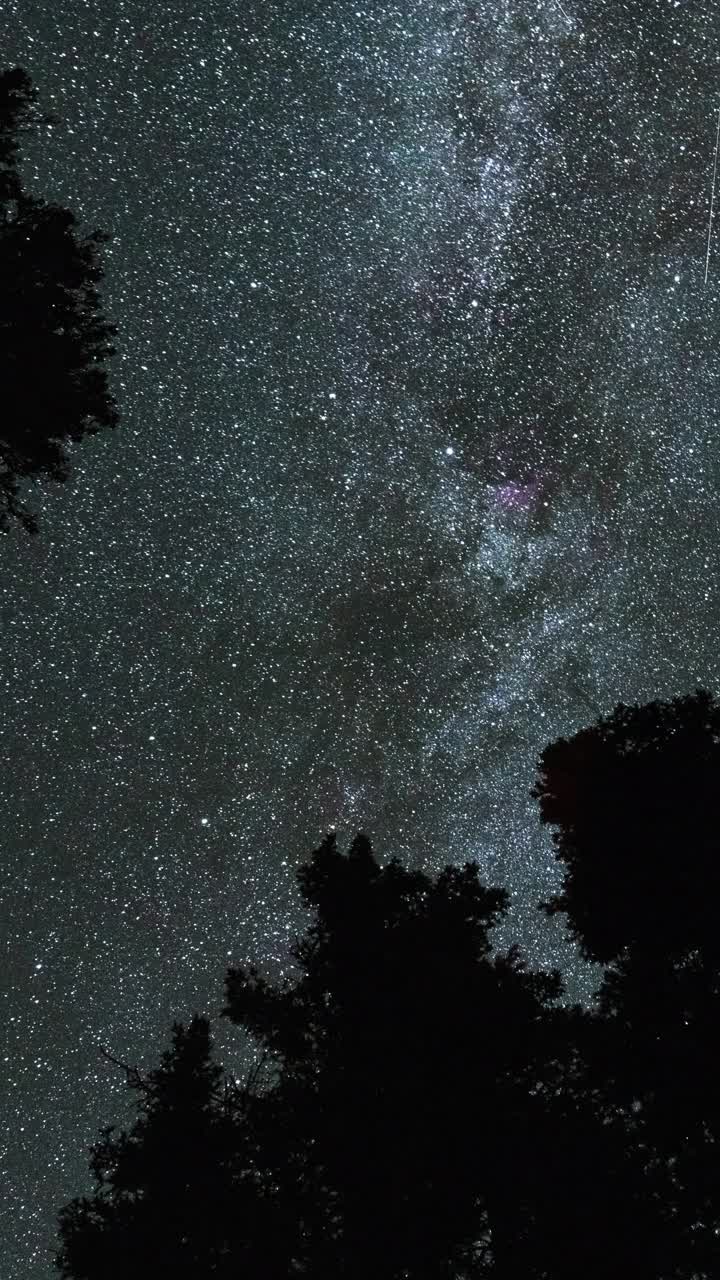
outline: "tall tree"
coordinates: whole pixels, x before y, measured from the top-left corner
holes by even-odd
[[[71,212],[27,193],[18,170],[21,133],[51,119],[37,111],[37,94],[26,71],[18,68],[0,74],[0,530],[16,521],[33,533],[38,523],[22,503],[21,493],[25,480],[66,480],[69,474],[68,446],[119,421],[114,399],[109,392],[105,361],[115,353],[110,340],[118,330],[102,318],[97,287],[102,277],[97,248],[109,238],[99,230],[80,240],[76,233],[76,220]]]
[[[716,903],[720,880],[718,852],[717,798],[720,775],[720,711],[709,694],[698,690],[694,695],[639,707],[618,706],[613,715],[565,740],[557,741],[544,750],[533,795],[540,801],[541,819],[555,828],[553,838],[565,875],[562,892],[544,906],[550,915],[565,912],[572,934],[588,958],[606,964],[626,954],[677,958],[700,946],[706,956],[720,960],[720,937],[716,925]]]
[[[173,1047],[146,1081],[128,1068],[129,1082],[141,1092],[140,1117],[130,1134],[107,1129],[91,1154],[96,1193],[74,1201],[61,1212],[59,1268],[66,1280],[210,1276],[365,1280],[518,1280],[605,1280],[607,1274],[632,1275],[634,1280],[676,1280],[691,1274],[676,1265],[676,1231],[667,1207],[668,1170],[653,1168],[621,1106],[612,1104],[587,1068],[594,1024],[579,1009],[565,1010],[552,1003],[562,990],[558,974],[527,974],[514,951],[492,957],[488,932],[506,907],[506,892],[480,884],[475,864],[447,868],[435,879],[391,861],[382,867],[361,835],[343,857],[330,836],[298,872],[303,896],[316,918],[292,951],[298,971],[275,987],[254,968],[228,970],[224,1015],[253,1035],[270,1067],[270,1080],[228,1092],[212,1059],[207,1020],[175,1027]]]
[[[553,826],[557,855],[566,869],[561,893],[543,906],[549,914],[566,913],[569,929],[587,956],[608,965],[594,1022],[586,1029],[587,1086],[601,1096],[605,1109],[621,1116],[637,1144],[645,1150],[647,1171],[666,1171],[676,1227],[679,1275],[710,1276],[720,1271],[720,1095],[714,1063],[720,1012],[720,932],[716,913],[720,883],[720,710],[708,693],[700,691],[691,696],[640,707],[619,706],[613,715],[569,739],[555,742],[543,753],[536,790],[543,820]]]
[[[259,1256],[264,1255],[263,1206],[258,1202],[247,1142],[240,1138],[245,1095],[224,1081],[222,1069],[213,1062],[208,1019],[195,1016],[188,1027],[174,1024],[172,1048],[164,1053],[161,1066],[144,1078],[136,1069],[126,1068],[130,1086],[139,1092],[139,1117],[130,1133],[105,1127],[100,1141],[91,1149],[91,1168],[97,1185],[93,1196],[75,1199],[60,1212],[61,1249],[55,1263],[64,1280],[157,1280],[161,1277],[196,1280],[198,1276],[237,1277],[238,1262],[245,1263],[248,1274],[259,1274]]]
[[[289,1210],[287,1274],[387,1278],[491,1277],[496,1280],[607,1275],[608,1265],[647,1260],[632,1274],[651,1280],[661,1275],[648,1253],[637,1168],[624,1147],[625,1132],[602,1124],[590,1104],[568,1089],[573,1068],[568,1015],[551,1007],[561,988],[557,974],[526,974],[514,953],[491,959],[488,933],[508,902],[504,890],[483,888],[474,865],[446,868],[436,880],[391,861],[381,868],[361,835],[344,858],[330,836],[299,874],[304,901],[317,912],[315,922],[293,952],[300,976],[274,988],[254,968],[229,970],[225,1014],[252,1034],[277,1063],[277,1082],[267,1099],[270,1130],[280,1139],[264,1145],[268,1176]],[[598,1250],[598,1211],[612,1244]],[[657,1225],[651,1195],[645,1217]]]

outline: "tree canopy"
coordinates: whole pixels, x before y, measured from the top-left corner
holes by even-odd
[[[720,1269],[720,1198],[717,1188],[720,1109],[713,1050],[720,994],[716,938],[702,888],[713,881],[718,711],[710,695],[699,693],[670,703],[617,709],[612,716],[545,750],[535,791],[566,870],[563,892],[543,909],[566,914],[569,929],[607,968],[597,1003],[591,1010],[563,1005],[560,974],[528,971],[515,948],[494,954],[489,936],[509,905],[506,890],[481,884],[476,865],[448,866],[437,877],[378,859],[361,833],[345,856],[329,834],[297,876],[312,922],[291,951],[291,974],[274,985],[252,964],[227,970],[223,1015],[256,1043],[258,1067],[241,1090],[212,1063],[207,1019],[174,1028],[173,1048],[146,1082],[128,1069],[130,1083],[142,1092],[141,1117],[130,1135],[105,1129],[92,1157],[97,1192],[61,1211],[62,1280],[202,1275],[361,1280],[600,1280],[615,1274],[639,1280],[710,1280]],[[691,870],[679,893],[655,874],[670,867],[671,849]]]
[[[126,1068],[129,1086],[138,1093],[138,1119],[129,1133],[112,1126],[102,1129],[100,1141],[92,1147],[90,1166],[96,1185],[93,1196],[76,1198],[60,1212],[61,1247],[55,1263],[62,1276],[78,1280],[127,1280],[128,1275],[144,1280],[164,1276],[194,1280],[199,1275],[235,1277],[239,1258],[247,1263],[250,1250],[241,1228],[252,1222],[255,1234],[263,1225],[248,1166],[248,1149],[239,1125],[244,1095],[213,1061],[208,1019],[195,1015],[188,1026],[174,1024],[172,1048],[163,1054],[161,1066],[145,1078],[135,1068]],[[269,1232],[260,1230],[264,1242]]]
[[[302,1177],[289,1192],[298,1197],[306,1230],[296,1245],[299,1262],[312,1273],[366,1275],[369,1268],[381,1275],[415,1274],[421,1265],[434,1275],[450,1261],[474,1274],[489,1225],[489,1201],[479,1191],[500,1138],[487,1107],[487,1090],[495,1089],[497,1115],[511,1104],[502,1095],[526,1094],[535,1073],[535,1030],[543,1002],[557,991],[556,979],[526,976],[512,958],[490,961],[488,931],[506,905],[506,893],[480,886],[476,867],[447,868],[435,882],[392,861],[380,868],[365,837],[357,837],[347,857],[340,855],[330,835],[299,874],[304,901],[317,912],[316,921],[293,954],[302,974],[294,985],[273,989],[254,971],[230,970],[224,1014],[256,1036],[263,1048],[276,1055],[281,1069],[273,1100],[279,1129]]]
[[[720,1017],[720,937],[717,914],[720,875],[720,709],[709,694],[699,689],[693,695],[639,707],[619,706],[609,718],[545,749],[535,790],[543,820],[553,826],[557,855],[566,868],[562,892],[543,906],[550,914],[565,913],[568,927],[587,955],[608,964],[586,1044],[587,1084],[613,1112],[619,1109],[647,1154],[647,1165],[668,1169],[673,1186],[667,1193],[676,1213],[676,1241],[683,1259],[695,1258],[692,1275],[716,1274],[720,1265],[720,1165],[720,1094],[716,1085],[715,1044]]]
[[[558,860],[565,864],[564,890],[543,907],[551,914],[565,912],[573,935],[587,957],[605,964],[629,950],[636,953],[679,956],[699,944],[720,958],[720,936],[717,931],[714,905],[720,882],[718,803],[720,775],[720,711],[709,694],[699,690],[694,695],[639,707],[618,706],[613,715],[591,727],[547,747],[540,760],[540,775],[532,794],[539,799],[542,821],[553,826]]]
[[[37,94],[27,73],[20,68],[0,73],[0,397],[0,528],[6,529],[15,521],[33,533],[38,523],[22,501],[25,481],[66,480],[70,473],[68,446],[118,423],[117,407],[109,389],[105,363],[115,350],[110,340],[118,331],[102,317],[98,287],[103,275],[97,250],[109,237],[99,230],[79,239],[76,220],[71,211],[33,196],[24,187],[19,170],[21,134],[51,119],[37,110]]]

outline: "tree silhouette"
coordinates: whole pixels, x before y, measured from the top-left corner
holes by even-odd
[[[525,973],[514,952],[491,959],[488,932],[506,906],[506,892],[481,886],[475,865],[445,869],[435,881],[394,861],[380,868],[362,835],[343,858],[329,836],[299,875],[304,901],[316,911],[316,921],[292,953],[301,971],[297,980],[274,988],[253,968],[228,971],[225,1015],[251,1033],[276,1062],[277,1083],[267,1097],[269,1126],[280,1140],[263,1146],[270,1178],[296,1225],[289,1263],[313,1277],[492,1277],[496,1280],[607,1275],[614,1261],[640,1264],[633,1274],[655,1280],[662,1274],[648,1241],[659,1231],[658,1212],[649,1187],[638,1187],[639,1166],[626,1151],[624,1129],[605,1125],[572,1082],[574,1048],[568,1030],[579,1016],[550,1005],[561,989],[558,975]],[[613,1243],[602,1252],[597,1249],[598,1207]]]
[[[264,1245],[263,1210],[254,1189],[256,1181],[240,1121],[245,1109],[245,1093],[223,1079],[222,1069],[212,1062],[209,1022],[196,1014],[188,1027],[174,1024],[172,1049],[163,1054],[162,1065],[144,1079],[136,1069],[126,1068],[129,1086],[140,1092],[139,1117],[130,1133],[107,1126],[91,1151],[91,1169],[97,1184],[94,1196],[75,1199],[60,1212],[61,1249],[55,1263],[64,1280],[156,1280],[160,1277],[195,1279],[200,1275],[236,1277],[238,1263],[258,1263],[252,1245],[259,1232]]]
[[[20,501],[21,486],[26,479],[63,481],[70,475],[67,446],[118,422],[114,398],[109,393],[104,361],[115,352],[108,340],[118,331],[101,317],[97,285],[102,277],[97,247],[109,238],[98,229],[85,239],[77,239],[73,213],[28,194],[23,186],[18,170],[20,133],[51,119],[37,111],[37,94],[26,71],[18,68],[0,74],[0,397],[0,528],[7,529],[14,520],[33,533],[37,528],[36,520]]]
[[[270,1076],[229,1090],[211,1056],[208,1022],[195,1016],[188,1030],[176,1024],[172,1049],[146,1081],[127,1067],[129,1083],[141,1092],[140,1117],[130,1135],[107,1129],[91,1152],[96,1194],[75,1200],[60,1213],[62,1280],[209,1276],[379,1280],[605,1280],[609,1273],[641,1280],[691,1280],[684,1258],[701,1256],[689,1235],[689,1206],[697,1187],[659,1155],[645,1117],[627,1104],[608,1055],[619,1047],[603,1016],[559,1007],[560,975],[526,972],[515,949],[493,957],[488,934],[508,905],[506,892],[480,884],[475,864],[447,868],[434,878],[391,861],[381,867],[361,834],[344,857],[330,835],[298,873],[302,894],[315,919],[292,950],[296,973],[274,986],[253,967],[228,970],[224,1015],[254,1038]]]
[[[627,953],[676,958],[701,945],[705,954],[720,960],[720,934],[717,929],[715,904],[720,883],[718,782],[720,778],[720,710],[706,692],[698,691],[692,696],[640,707],[619,706],[611,717],[547,748],[541,758],[539,779],[532,793],[539,800],[542,820],[556,828],[553,836],[558,860],[566,864],[563,891],[543,906],[549,914],[566,913],[571,932],[587,957],[605,964]]]
[[[587,956],[608,964],[596,1014],[585,1029],[586,1088],[594,1093],[606,1113],[621,1117],[636,1146],[643,1148],[647,1177],[665,1175],[675,1223],[674,1241],[680,1276],[716,1276],[720,1267],[720,1104],[714,1048],[720,1015],[720,937],[717,908],[720,873],[720,711],[709,694],[698,690],[695,695],[640,707],[619,706],[611,717],[545,749],[534,794],[540,799],[542,819],[553,825],[558,858],[566,865],[562,892],[543,906],[548,913],[566,912],[569,928]]]

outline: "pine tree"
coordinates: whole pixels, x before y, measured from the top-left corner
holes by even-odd
[[[557,855],[566,869],[561,893],[543,906],[549,914],[565,913],[570,931],[587,956],[608,965],[595,1015],[584,1030],[585,1089],[597,1098],[599,1107],[622,1122],[634,1146],[643,1151],[647,1179],[666,1186],[664,1198],[673,1217],[672,1250],[678,1269],[669,1274],[696,1277],[717,1275],[720,1265],[720,1095],[715,1068],[717,1027],[720,1022],[720,935],[717,904],[720,885],[720,826],[717,819],[720,790],[720,709],[706,692],[641,707],[619,706],[611,717],[545,749],[535,792],[544,821],[553,826]]]
[[[208,1020],[195,1015],[188,1028],[174,1024],[172,1048],[163,1054],[162,1065],[144,1079],[136,1069],[126,1068],[129,1085],[139,1093],[139,1117],[130,1133],[106,1126],[91,1152],[91,1169],[97,1186],[93,1196],[75,1199],[60,1212],[61,1249],[55,1263],[64,1280],[160,1280],[197,1280],[197,1276],[236,1277],[238,1261],[245,1262],[248,1275],[260,1273],[252,1268],[261,1249],[262,1206],[258,1206],[249,1152],[241,1137],[244,1096],[223,1078],[222,1068],[212,1062]]]
[[[27,73],[18,67],[0,76],[0,529],[7,529],[14,520],[33,533],[38,524],[20,499],[25,480],[66,480],[69,474],[68,446],[91,434],[116,425],[118,418],[115,402],[109,392],[105,361],[115,353],[109,340],[118,330],[102,318],[97,287],[102,277],[97,248],[109,238],[99,230],[79,240],[72,212],[27,193],[19,173],[20,133],[51,120],[37,110],[37,94]]]
[[[380,1280],[577,1280],[605,1280],[608,1273],[643,1280],[689,1280],[689,1246],[683,1188],[648,1144],[647,1125],[616,1092],[609,1048],[619,1048],[600,1017],[554,1004],[562,989],[558,974],[527,973],[514,950],[492,957],[488,933],[506,907],[507,894],[480,884],[475,864],[447,868],[435,879],[392,861],[381,867],[363,835],[343,857],[330,836],[298,872],[304,899],[315,919],[291,952],[298,972],[275,987],[254,968],[228,970],[224,1014],[254,1038],[270,1071],[261,1088],[257,1071],[243,1090],[229,1088],[212,1061],[208,1022],[198,1018],[173,1030],[173,1047],[146,1080],[127,1067],[129,1083],[141,1093],[139,1121],[129,1134],[106,1128],[91,1154],[96,1194],[75,1200],[60,1213],[62,1280],[216,1276],[280,1280],[376,1277]]]
[[[559,991],[559,976],[525,974],[515,954],[491,959],[488,932],[506,906],[506,892],[481,886],[475,865],[447,869],[435,880],[392,861],[380,868],[362,835],[343,858],[330,835],[299,874],[303,897],[317,919],[292,952],[301,972],[296,982],[273,988],[254,968],[228,971],[225,1015],[251,1033],[276,1062],[278,1083],[267,1098],[269,1132],[278,1136],[262,1145],[269,1175],[293,1225],[287,1268],[315,1277],[421,1277],[541,1275],[527,1267],[539,1224],[530,1193],[524,1206],[517,1195],[517,1163],[527,1158],[528,1125],[543,1103],[532,1096],[542,1075],[552,1078],[552,1051],[542,1020],[543,1010]]]

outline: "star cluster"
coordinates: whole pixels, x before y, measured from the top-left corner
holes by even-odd
[[[4,1252],[6,1280],[49,1279],[57,1209],[89,1186],[85,1151],[101,1124],[126,1117],[123,1084],[99,1048],[147,1068],[167,1043],[172,1019],[220,1009],[225,966],[254,956],[275,974],[287,967],[287,946],[302,925],[293,869],[331,826],[344,838],[362,825],[378,850],[432,870],[473,857],[487,880],[511,888],[514,908],[497,941],[519,940],[531,964],[564,965],[572,998],[587,999],[597,982],[533,905],[558,885],[551,844],[527,795],[542,746],[626,702],[717,687],[720,605],[717,531],[720,253],[714,243],[704,280],[720,57],[715,7],[700,0],[395,0],[315,0],[144,4],[139,0],[7,0],[3,62],[26,67],[58,125],[26,148],[25,181],[109,233],[103,303],[120,330],[112,376],[122,426],[77,448],[72,482],[37,495],[40,536],[8,535],[2,543],[2,828],[0,940],[3,950]],[[219,1057],[240,1069],[244,1052],[218,1024]]]

